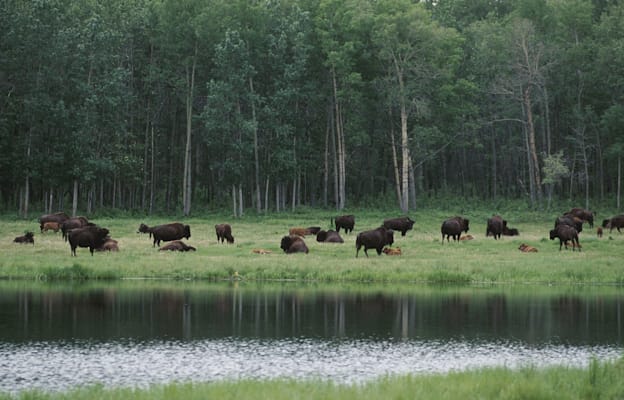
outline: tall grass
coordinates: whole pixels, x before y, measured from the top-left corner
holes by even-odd
[[[192,236],[188,243],[197,248],[196,252],[181,253],[159,252],[146,235],[135,233],[141,222],[154,225],[173,221],[165,218],[99,218],[92,221],[109,229],[112,237],[119,241],[120,251],[116,253],[97,253],[92,257],[87,249],[79,248],[77,257],[70,256],[69,245],[56,233],[39,234],[37,220],[24,221],[4,217],[0,224],[0,278],[12,278],[52,280],[150,278],[223,280],[232,279],[255,280],[288,280],[334,282],[514,283],[563,283],[624,284],[624,270],[620,265],[624,254],[624,234],[613,232],[600,239],[587,226],[581,235],[582,252],[560,251],[558,242],[547,239],[556,214],[533,212],[499,211],[521,234],[517,237],[504,237],[498,241],[485,236],[485,222],[492,212],[479,210],[464,210],[461,214],[469,218],[473,240],[447,243],[441,241],[440,226],[442,220],[457,213],[440,210],[425,210],[410,214],[417,224],[404,238],[397,232],[394,246],[402,247],[402,256],[378,256],[371,248],[368,259],[360,250],[360,257],[355,258],[355,239],[357,232],[378,227],[383,220],[396,214],[373,211],[352,211],[356,216],[355,232],[347,235],[342,233],[345,244],[319,244],[313,236],[304,238],[311,253],[286,255],[279,248],[280,239],[293,226],[319,226],[329,230],[331,213],[312,210],[301,210],[296,213],[247,216],[238,220],[217,214],[183,220],[191,226]],[[223,222],[231,223],[236,242],[232,245],[217,243],[213,225]],[[12,244],[13,238],[28,230],[35,231],[35,246]],[[521,253],[517,248],[522,242],[537,247],[539,253]],[[259,255],[251,251],[256,248],[268,249],[272,254]]]
[[[604,362],[592,361],[588,368],[551,367],[546,369],[526,368],[515,370],[505,368],[485,369],[437,375],[423,375],[391,376],[360,384],[338,384],[327,381],[309,380],[300,381],[290,380],[276,380],[262,381],[250,380],[204,383],[178,383],[159,385],[144,389],[124,388],[108,388],[97,386],[79,389],[64,393],[47,393],[32,391],[13,396],[5,395],[1,398],[65,400],[88,399],[115,400],[135,399],[166,400],[217,399],[223,400],[264,399],[284,400],[297,399],[342,399],[346,400],[391,399],[453,400],[458,399],[563,399],[567,400],[582,399],[624,399],[624,358],[614,362]]]

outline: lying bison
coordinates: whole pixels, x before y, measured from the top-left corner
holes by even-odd
[[[183,238],[189,239],[191,236],[190,227],[191,226],[176,222],[174,223],[165,224],[152,227],[142,224],[139,229],[139,232],[144,233],[150,233],[151,237],[153,237],[153,248],[157,245],[160,247],[160,241],[168,241],[179,240]]]
[[[504,224],[502,234],[505,236],[518,236],[519,234],[519,233],[518,229],[514,228],[509,228],[505,225]]]
[[[355,219],[354,215],[342,215],[344,216],[339,216],[329,222],[335,224],[335,230],[339,233],[342,227],[346,233],[352,232],[355,224]]]
[[[232,230],[230,225],[228,224],[217,224],[216,226],[215,224],[215,228],[217,239],[217,241],[222,243],[227,240],[227,243],[234,243],[234,239],[232,235]]]
[[[58,212],[56,213],[43,215],[39,217],[40,227],[41,232],[43,232],[43,229],[46,222],[54,222],[60,224],[62,224],[65,220],[69,219],[69,217],[66,213],[62,212]]]
[[[321,230],[316,234],[316,238],[317,242],[330,243],[344,243],[344,241],[340,235],[339,234],[339,233],[333,230],[323,231],[325,230]]]
[[[495,240],[500,239],[503,232],[504,227],[507,225],[507,221],[503,220],[501,216],[495,215],[487,220],[486,236],[493,236]]]
[[[621,232],[620,228],[624,228],[624,215],[618,215],[611,218],[612,219],[607,219],[603,220],[602,227],[610,229],[610,234],[615,227],[620,234]]]
[[[394,242],[393,237],[393,231],[382,226],[373,230],[364,231],[358,234],[356,240],[356,257],[357,259],[361,247],[364,247],[364,252],[368,258],[367,250],[370,248],[376,249],[378,255],[380,256],[385,245],[391,246]]]
[[[405,236],[407,231],[412,229],[415,221],[412,220],[408,217],[400,217],[398,218],[387,219],[383,221],[383,226],[388,229],[392,229],[392,230],[401,232],[401,236]]]
[[[286,254],[301,252],[308,254],[309,250],[304,241],[300,236],[294,235],[290,235],[288,236],[284,236],[281,240],[280,247]]]
[[[567,242],[572,240],[573,251],[577,246],[581,252],[578,238],[578,234],[577,230],[573,227],[569,225],[565,224],[560,224],[550,231],[550,239],[553,240],[558,237],[560,241],[560,252],[563,244],[567,250]]]
[[[113,239],[109,237],[106,237],[101,245],[94,250],[97,251],[108,251],[115,252],[119,251],[118,242],[118,241]]]
[[[34,245],[34,236],[33,232],[28,231],[30,232],[27,232],[22,236],[15,237],[13,243],[27,244],[29,243]]]
[[[577,207],[573,208],[569,211],[563,214],[566,215],[570,215],[578,218],[585,222],[587,222],[591,228],[593,228],[595,212],[581,208]]]
[[[76,247],[88,247],[92,256],[95,249],[101,247],[106,240],[109,233],[108,229],[103,228],[96,226],[84,226],[86,227],[76,228],[68,232],[68,239],[71,249],[71,254],[76,257]]]
[[[160,248],[159,247],[159,251],[196,251],[196,248],[192,246],[187,245],[183,242],[179,240],[174,240]]]
[[[450,237],[453,237],[453,241],[459,240],[462,231],[467,233],[469,229],[469,220],[462,217],[457,216],[448,219],[443,222],[441,227],[442,239],[442,244],[446,236],[447,242],[450,242]]]

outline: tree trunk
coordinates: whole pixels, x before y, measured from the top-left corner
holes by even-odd
[[[337,147],[337,165],[338,169],[337,173],[338,177],[337,182],[337,209],[340,210],[344,209],[345,205],[345,196],[346,190],[344,181],[346,176],[345,169],[345,160],[344,137],[342,120],[341,115],[341,109],[338,97],[337,80],[334,67],[332,70],[332,81],[333,85],[334,107],[335,117],[334,115],[336,130],[335,128]]]
[[[617,180],[617,190],[616,203],[616,207],[618,211],[620,210],[621,202],[621,156],[618,156]]]
[[[256,207],[258,213],[260,213],[262,209],[261,201],[260,180],[260,176],[258,140],[258,131],[256,117],[256,113],[255,102],[253,98],[254,92],[253,80],[250,76],[249,81],[251,96],[251,107],[252,115],[253,131],[254,153],[255,181]]]
[[[409,202],[408,206],[413,210],[417,209],[416,208],[416,195],[415,176],[412,159],[411,158],[411,154],[408,161],[409,167]]]
[[[155,164],[155,148],[154,131],[154,127],[152,124],[151,129],[151,133],[150,146],[151,150],[150,169],[150,189],[149,212],[150,216],[153,212],[154,202],[155,192],[154,194]]]
[[[330,125],[330,120],[328,116],[327,121],[325,140],[324,157],[323,184],[323,206],[327,208],[328,202],[328,193],[329,171],[329,137],[331,128]]]
[[[194,99],[194,88],[198,46],[197,41],[195,44],[195,51],[190,72],[187,67],[187,85],[186,108],[186,142],[184,156],[183,197],[183,215],[187,217],[190,213],[191,207],[191,201],[192,187],[191,178],[192,172],[191,165],[192,145],[191,147],[192,129],[193,101]]]
[[[269,186],[270,180],[271,179],[267,176],[266,180],[265,191],[265,195],[264,210],[265,214],[268,213],[269,201],[269,192],[270,184]]]
[[[243,216],[244,212],[243,195],[242,188],[242,184],[239,184],[238,187],[238,192],[239,200],[238,204],[239,208],[238,216],[241,217]]]
[[[533,121],[532,104],[530,97],[530,89],[528,86],[524,91],[524,101],[526,110],[527,122],[527,127],[529,143],[529,148],[533,169],[535,188],[534,188],[537,199],[537,202],[541,204],[542,200],[542,196],[540,172],[535,137],[535,129]]]
[[[72,213],[73,218],[77,215],[78,195],[78,191],[79,183],[77,178],[75,178],[73,184]]]
[[[232,197],[233,211],[233,215],[235,219],[237,216],[237,201],[236,197],[237,197],[236,189],[236,185],[232,185]]]

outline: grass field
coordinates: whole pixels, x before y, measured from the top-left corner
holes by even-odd
[[[547,237],[557,215],[551,213],[501,212],[511,227],[520,230],[520,236],[503,238],[498,241],[485,236],[486,221],[492,212],[480,211],[462,213],[470,220],[470,232],[475,240],[446,243],[441,242],[440,226],[442,221],[456,213],[441,211],[419,211],[409,215],[417,222],[404,238],[397,232],[394,246],[402,249],[402,256],[378,256],[371,248],[368,259],[361,250],[359,258],[355,258],[355,238],[358,232],[379,226],[384,218],[398,216],[388,213],[365,211],[349,211],[356,215],[355,231],[350,234],[342,234],[345,244],[319,244],[313,236],[305,237],[310,253],[285,255],[279,247],[280,240],[290,227],[318,226],[329,230],[331,212],[311,211],[244,217],[237,220],[220,214],[182,220],[191,226],[192,236],[187,243],[197,248],[196,253],[158,252],[146,235],[136,233],[139,224],[158,225],[176,220],[159,217],[133,218],[92,218],[93,222],[109,229],[113,238],[119,241],[120,252],[116,253],[97,253],[92,257],[87,248],[79,248],[77,257],[70,256],[70,249],[59,233],[39,233],[37,219],[23,220],[7,217],[0,219],[0,279],[105,279],[138,278],[282,280],[337,282],[390,282],[473,283],[624,284],[624,270],[621,261],[624,256],[624,234],[605,232],[604,238],[598,238],[593,230],[586,226],[580,236],[582,252],[560,251],[558,240],[552,241]],[[231,245],[217,243],[213,225],[224,222],[231,223],[236,243]],[[13,238],[29,230],[35,232],[35,246],[15,244]],[[522,242],[538,248],[539,253],[522,253],[517,248]],[[251,249],[268,249],[272,254],[254,254]]]

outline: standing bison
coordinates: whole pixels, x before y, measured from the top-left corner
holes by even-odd
[[[462,217],[457,216],[448,219],[443,222],[441,227],[442,239],[442,244],[446,236],[447,242],[450,242],[450,237],[452,236],[454,241],[459,240],[462,231],[467,233],[469,229],[469,220]]]
[[[229,244],[234,243],[234,239],[232,235],[231,225],[227,224],[217,224],[216,226],[215,224],[215,228],[217,239],[217,241],[223,243],[225,239]]]
[[[578,218],[588,223],[591,228],[593,228],[595,212],[581,208],[577,207],[573,208],[564,214],[565,215],[570,215]]]
[[[578,234],[577,230],[573,227],[569,225],[564,224],[560,224],[550,231],[550,239],[553,240],[558,237],[560,241],[560,252],[563,244],[567,250],[567,242],[572,241],[573,252],[577,246],[580,252],[581,250],[578,238]]]
[[[290,235],[288,236],[284,236],[281,240],[280,247],[285,253],[289,254],[293,253],[302,252],[308,254],[309,250],[304,241],[300,236],[294,235]]]
[[[570,215],[565,215],[557,218],[555,222],[555,229],[561,224],[570,226],[576,229],[577,233],[581,233],[582,231],[583,220],[577,217]]]
[[[45,223],[50,222],[54,222],[59,224],[60,225],[70,217],[65,213],[63,212],[59,212],[52,214],[48,214],[40,216],[39,220],[40,224],[40,228],[41,232],[43,232]]]
[[[382,226],[373,230],[364,231],[358,234],[356,240],[356,257],[357,259],[361,247],[364,247],[364,254],[368,257],[367,249],[371,248],[376,249],[378,255],[380,256],[385,245],[391,246],[394,242],[393,237],[393,231]]]
[[[335,230],[339,233],[342,227],[346,233],[352,232],[355,224],[355,219],[354,215],[345,215],[339,216],[329,222],[331,223],[335,223]]]
[[[107,239],[109,233],[108,229],[103,228],[96,226],[84,226],[86,227],[76,228],[68,232],[68,239],[71,249],[71,254],[76,257],[76,247],[88,247],[92,256],[95,249],[101,247]]]
[[[624,215],[618,215],[611,218],[612,219],[607,219],[603,220],[602,227],[602,228],[606,228],[610,229],[610,234],[615,227],[620,234],[621,232],[620,228],[624,228]]]
[[[495,240],[500,239],[504,229],[507,225],[507,221],[503,220],[501,216],[495,215],[487,220],[486,236],[493,236]]]
[[[152,227],[142,224],[139,229],[139,232],[144,233],[149,233],[153,238],[153,248],[157,245],[160,247],[160,241],[168,241],[179,240],[183,238],[189,239],[191,236],[190,227],[191,226],[176,222],[174,223],[165,224]]]
[[[395,231],[401,231],[401,236],[405,236],[407,231],[412,229],[415,221],[412,220],[408,217],[398,217],[400,218],[387,219],[383,221],[383,226],[387,229],[391,229]]]
[[[72,229],[81,228],[89,225],[93,226],[93,224],[90,224],[87,218],[83,216],[79,216],[77,217],[73,217],[66,220],[61,224],[61,229],[63,238],[67,241],[68,237],[68,232],[72,230]]]
[[[330,230],[326,231],[322,230],[317,233],[316,238],[317,242],[328,243],[344,243],[344,240],[342,238],[339,234],[339,233],[333,230]]]

